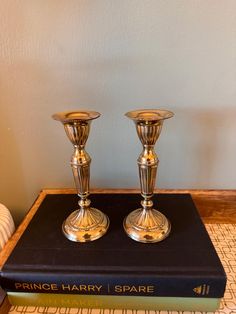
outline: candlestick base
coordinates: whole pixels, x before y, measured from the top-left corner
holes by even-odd
[[[128,215],[124,220],[123,226],[125,231],[129,237],[136,241],[146,243],[152,243],[159,242],[165,239],[169,234],[171,229],[171,225],[169,221],[163,214],[158,211],[154,209],[147,209],[140,208],[135,210]]]
[[[99,210],[95,208],[87,208],[86,210],[82,209],[79,209],[71,213],[68,217],[63,223],[62,230],[65,236],[70,240],[76,242],[88,242],[93,241],[100,238],[107,232],[109,225],[109,220],[107,216]]]

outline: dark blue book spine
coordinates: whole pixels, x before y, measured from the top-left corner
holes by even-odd
[[[66,274],[62,274],[41,272],[8,272],[6,271],[1,273],[1,284],[4,289],[8,291],[22,292],[61,293],[65,294],[108,295],[152,296],[181,297],[201,297],[218,298],[223,297],[226,283],[226,277],[215,274],[209,274],[208,276],[196,275],[169,276],[161,275],[157,276],[154,274],[149,276],[138,274],[132,274],[128,275],[122,274],[80,274],[76,273]]]

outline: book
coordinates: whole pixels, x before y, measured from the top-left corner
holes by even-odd
[[[213,312],[219,308],[220,302],[220,298],[196,298],[168,297],[157,297],[135,296],[115,296],[93,295],[65,294],[44,293],[16,292],[8,292],[8,298],[10,303],[15,306],[31,306],[54,307],[79,308],[113,309],[149,310],[188,311],[206,311]]]
[[[226,282],[226,274],[203,223],[189,194],[156,194],[153,199],[154,203],[172,223],[172,231],[168,238],[159,243],[145,244],[134,241],[125,234],[122,224],[124,217],[132,210],[139,207],[141,196],[137,194],[97,194],[91,195],[92,206],[100,209],[109,216],[111,224],[107,234],[98,240],[86,243],[80,243],[72,242],[65,238],[61,230],[62,221],[77,207],[78,196],[71,194],[48,194],[43,200],[34,216],[1,270],[1,284],[4,289],[11,292],[55,293],[62,294],[140,296],[221,298],[224,294]]]

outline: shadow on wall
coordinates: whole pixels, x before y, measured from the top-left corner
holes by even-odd
[[[188,168],[193,167],[191,170],[192,178],[192,184],[193,188],[228,188],[233,187],[233,181],[236,185],[236,172],[235,168],[230,168],[229,165],[233,164],[233,160],[236,156],[236,136],[235,138],[236,128],[235,120],[236,114],[236,108],[221,106],[221,108],[216,108],[182,109],[180,110],[181,120],[184,123],[180,126],[179,135],[183,137],[183,142],[188,143],[188,147],[184,148],[185,153],[183,153],[184,163],[188,163]]]
[[[23,203],[27,196],[27,194],[24,182],[24,176],[22,168],[21,159],[18,148],[19,142],[18,144],[14,134],[14,130],[9,127],[7,122],[8,120],[5,116],[1,109],[0,113],[1,117],[0,132],[0,174],[1,178],[0,183],[0,203],[3,203],[9,210],[17,223],[20,207],[19,209],[19,204]]]

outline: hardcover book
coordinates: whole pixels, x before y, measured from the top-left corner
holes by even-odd
[[[107,234],[98,240],[92,242],[82,243],[72,242],[65,238],[61,230],[62,221],[77,207],[78,196],[73,194],[48,194],[43,200],[34,216],[1,270],[1,284],[4,289],[11,292],[95,295],[142,296],[205,298],[221,298],[225,292],[226,278],[224,270],[202,221],[189,194],[159,194],[154,196],[154,204],[171,221],[172,229],[168,238],[159,243],[145,244],[133,241],[125,233],[122,225],[124,217],[132,210],[138,208],[141,196],[137,194],[95,194],[90,196],[93,206],[101,210],[109,216],[111,224]]]
[[[55,307],[78,308],[112,309],[119,309],[126,310],[124,309],[141,310],[152,310],[185,311],[196,311],[213,312],[220,307],[220,299],[216,298],[192,298],[188,297],[184,298],[180,297],[154,297],[140,296],[94,295],[66,294],[43,293],[17,292],[8,292],[8,298],[10,303],[15,306],[32,306]]]

